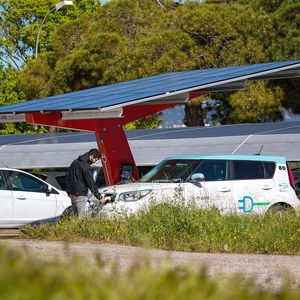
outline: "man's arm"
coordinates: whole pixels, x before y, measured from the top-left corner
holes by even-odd
[[[92,171],[88,169],[85,169],[83,173],[84,177],[84,180],[87,186],[91,191],[95,197],[99,200],[101,200],[102,196],[99,192],[93,179]]]

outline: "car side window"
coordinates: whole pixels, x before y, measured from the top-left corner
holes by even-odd
[[[45,193],[47,190],[47,186],[46,184],[31,176],[20,172],[15,171],[11,171],[10,173],[9,171],[9,179],[11,184],[12,190],[18,191],[35,192]]]
[[[227,180],[227,165],[226,160],[203,160],[199,166],[193,171],[193,174],[198,173],[202,173],[204,176],[203,180],[206,181],[218,181]]]
[[[234,179],[237,180],[258,179],[264,179],[265,177],[264,167],[263,162],[259,161],[233,161],[234,171]]]
[[[5,182],[3,176],[2,172],[1,174],[0,172],[0,190],[5,190]]]

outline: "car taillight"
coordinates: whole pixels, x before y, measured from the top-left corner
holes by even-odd
[[[288,163],[287,166],[288,172],[290,184],[293,188],[294,190],[295,188],[295,183],[292,171]]]

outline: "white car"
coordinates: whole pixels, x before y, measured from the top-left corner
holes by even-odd
[[[186,203],[194,203],[200,208],[210,208],[214,207],[225,213],[234,212],[246,214],[253,213],[262,213],[272,210],[299,210],[300,202],[294,190],[294,181],[292,173],[284,157],[252,155],[201,155],[197,156],[181,156],[171,157],[163,161],[137,182],[106,187],[99,190],[104,195],[111,196],[114,201],[105,205],[101,210],[112,215],[123,211],[136,212],[145,207],[151,202],[179,201]]]
[[[20,170],[5,168],[0,168],[0,197],[1,201],[0,210],[0,228],[15,228],[27,224],[35,224],[46,221],[49,222],[57,220],[63,213],[70,209],[71,205],[70,199],[65,192],[58,189],[47,183],[35,176]]]

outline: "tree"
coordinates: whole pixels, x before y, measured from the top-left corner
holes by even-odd
[[[299,59],[300,55],[300,50],[299,46],[300,42],[300,2],[297,0],[256,0],[252,5],[256,7],[260,7],[269,13],[274,14],[274,22],[276,29],[276,34],[269,48],[270,57],[274,60],[284,60]],[[300,114],[300,80],[292,80],[282,80],[275,83],[280,85],[284,92],[284,97],[283,104],[286,109],[290,109],[293,113]]]
[[[281,89],[279,88],[272,89],[268,87],[267,82],[263,81],[249,83],[244,91],[240,91],[233,94],[229,97],[229,103],[232,109],[229,116],[229,120],[233,123],[258,123],[277,120],[281,118],[282,109],[283,93]]]
[[[220,0],[216,1],[207,0],[206,3],[212,5],[218,3],[218,5],[224,4],[231,7],[239,5],[247,11],[253,10],[257,13],[250,15],[248,17],[243,14],[241,20],[245,28],[242,35],[245,35],[253,39],[252,48],[248,49],[248,42],[246,48],[242,46],[241,51],[246,49],[245,53],[252,53],[258,45],[265,57],[254,62],[256,63],[262,61],[279,61],[299,58],[300,26],[299,14],[300,10],[300,4],[298,0],[257,0],[249,1],[245,0],[225,1]],[[282,104],[286,109],[290,109],[295,113],[300,113],[300,95],[299,80],[290,80],[272,81],[268,86],[275,86],[279,85],[283,89],[284,95]],[[237,56],[233,50],[229,56]],[[248,22],[243,23],[244,19]]]
[[[189,127],[196,126],[204,126],[204,116],[202,106],[203,97],[199,97],[197,98],[192,100],[185,104],[185,116],[183,121],[185,125]]]
[[[195,45],[192,50],[197,58],[193,68],[196,69],[234,65],[238,65],[262,62],[267,60],[264,50],[264,45],[260,40],[260,36],[256,34],[256,28],[263,24],[267,28],[272,26],[270,18],[265,15],[258,15],[252,8],[236,4],[200,4],[191,3],[181,6],[174,14],[178,15],[174,19],[177,27],[188,34],[193,40]],[[203,111],[203,106],[197,101],[193,101],[185,106],[185,124],[192,126],[204,124],[203,118],[205,114]],[[228,104],[228,98],[230,94],[223,94],[221,98],[216,98],[218,94],[210,94],[211,99],[219,99],[219,101],[214,100],[208,101],[209,105],[205,108],[218,111],[222,108],[221,122],[226,122],[230,106]]]
[[[167,10],[155,1],[141,0],[111,1],[110,2],[73,20],[65,19],[42,44],[45,50],[37,59],[28,62],[21,75],[21,81],[27,98],[31,99],[139,78],[168,72],[264,62],[273,60],[277,52],[280,58],[284,53],[279,51],[279,47],[272,48],[280,38],[281,30],[273,15],[263,8],[254,6],[248,1],[223,1],[185,2],[176,5],[169,1],[159,1]],[[230,93],[209,95],[211,100],[205,100],[207,110],[210,106],[217,113],[222,109],[222,122],[236,122],[238,113],[243,114],[243,106],[232,100],[235,96]],[[204,124],[202,99],[192,102],[186,106],[186,122],[189,126]],[[280,118],[277,107],[270,105],[268,119]],[[286,92],[289,88],[282,85],[286,95],[280,98],[280,105],[290,105]],[[258,107],[264,104],[263,97],[256,96],[255,100]],[[239,98],[250,96],[250,91],[238,92]],[[252,120],[262,120],[261,115],[258,110],[256,115],[251,116]],[[268,83],[268,88],[274,95],[276,88]],[[264,94],[267,90],[260,87],[256,92]],[[290,49],[291,53],[297,51],[295,47]]]
[[[251,31],[259,40],[263,47],[264,52],[268,61],[277,61],[299,59],[300,55],[299,42],[300,44],[300,2],[297,0],[255,0],[251,1],[243,0],[237,0],[233,1],[229,1],[251,8],[259,13],[257,16],[265,22],[251,25]],[[282,104],[286,109],[290,109],[295,113],[300,113],[300,89],[299,80],[294,79],[290,80],[283,80],[270,83],[275,86],[278,85],[283,89],[284,95]],[[206,1],[211,3],[216,1]],[[227,1],[217,1],[219,2],[229,2]]]
[[[0,20],[0,50],[1,54],[0,58],[5,62],[9,61],[17,68],[26,63],[30,57],[34,54],[37,35],[40,24],[49,11],[59,0],[41,0],[37,1],[33,0],[0,0],[0,9],[1,13]],[[49,14],[43,28],[39,43],[40,51],[50,50],[51,48],[49,41],[49,37],[56,27],[68,20],[76,18],[84,12],[95,10],[101,3],[97,0],[74,0],[75,5],[65,10],[60,10]]]
[[[129,123],[124,126],[125,129],[146,129],[144,128],[150,129],[154,129],[163,124],[163,120],[160,112],[157,114],[152,116],[148,116],[144,118],[134,121]]]
[[[59,27],[56,33],[52,35],[51,42],[53,51],[32,62],[28,63],[22,74],[22,82],[27,95],[34,98],[82,89],[137,78],[153,72],[145,73],[145,66],[136,64],[136,58],[142,54],[137,41],[140,34],[146,32],[142,29],[149,23],[146,19],[142,9],[151,7],[154,11],[157,7],[147,1],[120,1],[101,8],[94,14],[90,14],[88,18],[85,16],[74,21],[66,23]],[[138,128],[143,125],[148,127],[158,126],[161,122],[161,117],[153,116],[133,123],[128,126]],[[150,67],[153,61],[147,61]]]
[[[24,92],[20,89],[20,85],[17,70],[10,65],[5,68],[1,63],[0,66],[0,105],[5,105],[17,103],[25,101],[25,96]],[[0,123],[0,134],[7,134],[33,132],[34,130],[31,125],[27,125],[24,123]],[[43,128],[39,128],[39,132],[43,132],[44,130]]]

